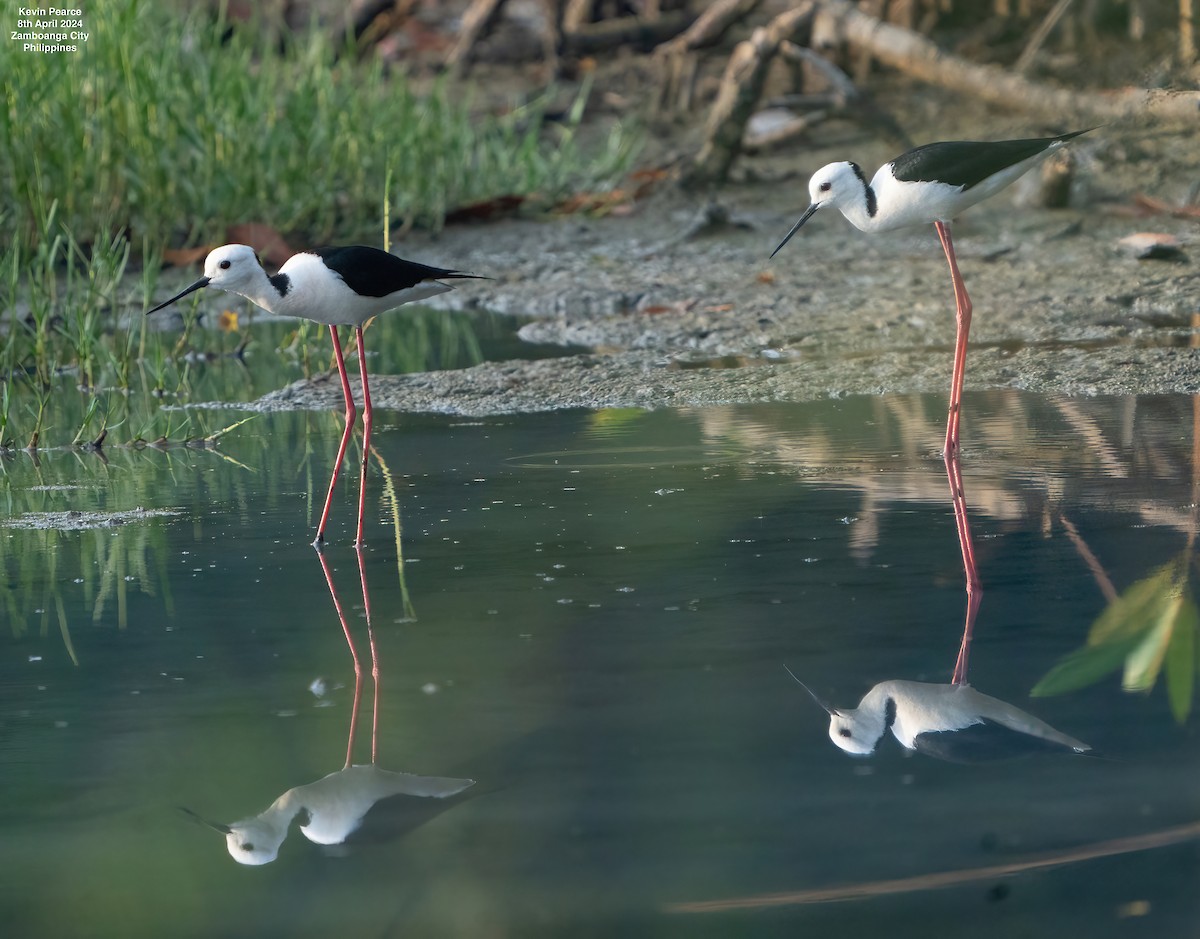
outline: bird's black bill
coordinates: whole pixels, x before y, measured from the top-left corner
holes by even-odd
[[[199,824],[216,831],[228,835],[231,831],[230,827],[222,824],[212,822],[199,815],[190,809],[183,806],[177,806],[178,810]]]
[[[786,664],[782,665],[788,673],[813,699],[822,709],[832,716],[837,715],[837,710],[828,705],[824,702],[805,684],[796,676]]]
[[[769,257],[773,258],[787,243],[815,212],[819,207],[819,203],[813,203],[808,208]]]
[[[161,304],[147,311],[147,315],[151,314],[168,306],[187,295],[206,286],[211,282],[209,277],[203,277],[175,296]]]

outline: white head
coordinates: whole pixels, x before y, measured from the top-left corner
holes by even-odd
[[[274,818],[270,810],[257,817],[250,818],[228,825],[213,822],[182,806],[180,810],[197,822],[225,836],[228,852],[240,865],[259,866],[275,861],[279,848],[286,837],[289,818]]]
[[[204,274],[209,286],[236,291],[237,287],[251,280],[261,277],[263,273],[262,267],[252,247],[241,244],[229,244],[214,249],[205,257]]]
[[[865,178],[857,164],[843,161],[827,164],[816,172],[809,181],[810,205],[817,207],[831,206],[837,207],[848,199],[859,195],[867,185]]]
[[[809,181],[810,204],[808,208],[776,248],[770,257],[774,257],[818,209],[828,206],[841,207],[866,191],[867,184],[861,170],[856,164],[849,162],[838,162],[828,164],[817,171]]]
[[[804,688],[818,705],[830,715],[829,737],[839,748],[852,755],[863,756],[871,754],[879,740],[886,731],[886,714],[882,712],[877,713],[869,708],[842,710],[834,708],[827,704],[801,681],[795,675],[785,663],[785,668],[794,680]]]
[[[229,244],[214,249],[205,257],[204,276],[170,299],[146,312],[153,313],[171,304],[185,296],[204,287],[210,286],[244,295],[251,286],[264,278],[265,274],[252,248],[241,244]]]
[[[858,756],[870,755],[886,730],[885,715],[861,709],[841,710],[829,708],[830,720],[829,736],[838,747],[848,753]]]
[[[227,848],[230,854],[238,863],[249,866],[259,866],[275,861],[279,848],[286,835],[286,828],[281,830],[276,826],[264,824],[256,819],[249,819],[229,826],[226,835]]]

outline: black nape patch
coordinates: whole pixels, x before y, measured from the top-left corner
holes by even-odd
[[[875,192],[867,180],[863,171],[859,165],[853,161],[849,163],[852,170],[863,185],[866,196],[868,216],[874,218],[877,213],[877,201]]]
[[[897,707],[894,698],[888,696],[885,706],[885,729],[891,729],[895,723],[897,712]]]
[[[291,281],[288,275],[280,273],[268,277],[269,282],[274,286],[280,297],[285,297],[289,292],[291,288]]]

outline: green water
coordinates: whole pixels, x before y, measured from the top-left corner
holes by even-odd
[[[853,759],[831,745],[824,716],[782,670],[785,662],[833,704],[849,707],[877,680],[949,681],[965,609],[959,551],[938,447],[943,401],[906,397],[684,411],[564,413],[471,420],[378,412],[363,563],[378,664],[377,764],[385,770],[473,778],[476,786],[444,803],[402,796],[379,804],[345,845],[317,846],[292,825],[273,864],[243,868],[229,857],[222,837],[177,811],[181,805],[222,824],[256,815],[282,794],[344,766],[355,687],[351,654],[318,558],[309,544],[340,429],[334,413],[264,415],[226,435],[218,452],[178,448],[15,456],[0,463],[3,631],[0,635],[0,913],[8,936],[625,935],[1185,935],[1196,927],[1196,840],[1175,830],[1198,820],[1196,718],[1173,716],[1168,689],[1195,673],[1196,655],[1172,647],[1148,693],[1122,692],[1119,669],[1069,694],[1030,700],[1032,685],[1084,642],[1106,603],[1101,580],[1120,593],[1179,556],[1190,556],[1197,500],[1191,399],[1061,400],[998,392],[967,397],[963,469],[985,591],[971,661],[971,682],[1097,747],[1103,758],[1043,757],[999,765],[963,766],[905,754],[889,735],[869,759]],[[365,673],[353,761],[370,761],[374,694],[359,564],[351,545],[358,480],[351,471],[338,489],[325,556]],[[72,531],[11,528],[37,511],[126,511],[137,507],[177,513]],[[859,887],[855,900],[822,903],[819,891]],[[1136,835],[1159,839],[1143,851],[1111,844]],[[927,877],[949,872],[963,879],[937,890]]]

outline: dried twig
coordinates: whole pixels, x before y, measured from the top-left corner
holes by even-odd
[[[745,127],[761,96],[768,69],[782,42],[789,39],[808,26],[815,8],[812,0],[775,17],[768,26],[756,29],[750,39],[738,44],[731,55],[707,124],[705,143],[681,179],[681,184],[689,188],[700,188],[724,181],[735,158],[741,151]]]
[[[718,43],[731,26],[750,15],[761,4],[762,0],[718,0],[705,9],[701,14],[684,32],[654,49],[659,71],[657,107],[661,110],[685,113],[691,111],[698,64],[694,53],[698,50]]]
[[[1072,4],[1073,0],[1059,0],[1037,28],[1013,66],[1014,70],[1021,73],[1027,72],[1044,43],[1056,25]]]
[[[1200,113],[1200,92],[1174,93],[1149,89],[1133,88],[1107,92],[1072,91],[1038,83],[991,65],[976,65],[946,53],[925,37],[864,15],[847,0],[813,0],[830,14],[841,37],[851,44],[869,46],[879,61],[926,82],[951,88],[960,93],[1009,106],[1019,106],[1053,115],[1059,119],[1071,114],[1085,114],[1094,119],[1107,120],[1136,116],[1172,120],[1195,120]]]
[[[490,29],[498,17],[505,0],[473,0],[463,14],[460,33],[458,40],[447,56],[446,63],[452,74],[461,75],[466,71],[476,45]]]
[[[575,31],[565,33],[563,37],[564,53],[579,55],[589,54],[630,44],[650,49],[678,35],[693,22],[693,15],[685,11],[669,11],[653,19],[637,16],[625,16],[581,26]]]

